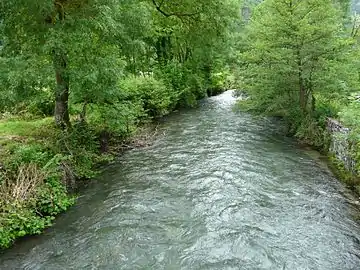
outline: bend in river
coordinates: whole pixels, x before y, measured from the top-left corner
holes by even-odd
[[[282,136],[276,122],[256,118],[243,113],[234,113],[231,108],[235,100],[229,91],[221,95],[205,100],[198,109],[179,112],[172,115],[161,126],[162,136],[150,147],[129,151],[120,158],[119,163],[111,167],[86,190],[86,194],[80,198],[78,204],[57,220],[56,225],[40,236],[27,239],[0,255],[0,269],[6,269],[227,269],[316,269],[333,270],[360,269],[360,227],[356,217],[359,210],[351,202],[352,198],[349,191],[333,177],[330,172],[289,139]]]

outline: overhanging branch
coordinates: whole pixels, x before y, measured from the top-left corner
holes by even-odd
[[[165,0],[161,0],[161,2],[159,4],[155,1],[157,0],[152,0],[152,2],[154,5],[157,11],[158,11],[166,17],[171,17],[173,16],[181,18],[182,17],[191,17],[199,14],[199,12],[193,13],[179,13],[175,12],[173,13],[169,13],[163,10],[162,7],[163,4]]]

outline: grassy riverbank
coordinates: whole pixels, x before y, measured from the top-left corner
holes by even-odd
[[[77,179],[88,179],[96,175],[96,166],[112,159],[117,148],[138,132],[138,128],[180,107],[195,106],[198,100],[219,90],[231,87],[236,78],[232,75],[237,66],[235,48],[239,32],[243,24],[239,14],[241,2],[228,0],[174,1],[87,1],[6,1],[0,5],[0,144],[0,197],[0,247],[8,247],[15,239],[24,235],[39,233],[45,227],[50,225],[54,216],[72,205],[75,201],[68,192],[76,186]]]
[[[62,155],[56,145],[56,139],[59,135],[51,120],[47,118],[35,121],[30,121],[2,120],[0,123],[0,156],[1,168],[0,175],[1,179],[0,194],[0,245],[2,248],[7,247],[17,238],[29,234],[38,234],[46,227],[50,226],[55,215],[65,210],[75,202],[74,198],[67,193],[66,186],[62,183],[65,179],[65,172],[60,169],[59,164],[66,164],[65,155]]]
[[[95,129],[84,123],[75,123],[70,131],[61,131],[54,125],[52,117],[29,121],[9,119],[0,121],[0,175],[1,179],[0,190],[0,248],[9,247],[13,241],[22,236],[42,233],[44,228],[51,226],[56,215],[66,210],[75,203],[76,199],[75,191],[78,187],[78,180],[88,181],[99,173],[98,165],[105,164],[112,160],[123,151],[134,147],[145,146],[154,135],[154,126],[149,124],[140,124],[126,135],[116,136],[116,134],[110,134],[106,142]],[[106,143],[106,149],[102,148],[104,143]]]
[[[166,89],[164,84],[152,78],[138,78],[133,77],[130,85],[125,82],[122,86],[123,92],[128,91],[128,102],[119,104],[123,109],[121,114],[107,113],[105,118],[102,112],[103,107],[93,106],[87,106],[86,117],[75,114],[71,117],[71,128],[63,130],[58,128],[51,117],[40,118],[33,115],[20,116],[8,115],[0,121],[0,248],[7,248],[18,238],[27,235],[38,234],[42,232],[44,228],[51,226],[56,215],[66,210],[75,203],[76,198],[74,194],[79,182],[88,181],[99,173],[99,165],[106,164],[122,151],[137,146],[147,145],[149,139],[153,136],[154,130],[149,127],[154,119],[164,116],[180,106],[196,106],[196,100],[207,96],[205,88],[173,96],[172,89]],[[225,88],[224,80],[219,88],[219,81],[213,94],[221,93]],[[78,109],[75,104],[71,109],[75,111]]]
[[[54,125],[52,117],[32,121],[16,120],[6,120],[0,122],[0,158],[1,164],[0,175],[1,179],[0,192],[0,248],[7,248],[18,238],[27,235],[38,234],[42,232],[44,228],[51,226],[56,215],[66,210],[75,203],[76,197],[74,192],[77,188],[79,180],[88,181],[98,173],[98,165],[105,164],[110,161],[124,149],[128,149],[136,145],[145,145],[147,137],[146,131],[139,126],[127,134],[108,134],[105,139],[97,130],[85,123],[75,123],[70,131],[61,131]]]

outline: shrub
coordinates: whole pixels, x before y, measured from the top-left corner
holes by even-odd
[[[88,121],[88,125],[94,127],[94,131],[99,135],[101,133],[105,131],[110,134],[118,137],[122,138],[126,137],[130,135],[135,131],[137,126],[141,120],[146,118],[147,116],[142,106],[141,102],[130,101],[116,103],[111,105],[106,104],[102,105],[93,105],[89,106],[89,110],[87,119]]]
[[[100,154],[99,144],[97,131],[86,123],[79,122],[74,125],[71,130],[63,131],[59,132],[53,143],[53,152],[58,154],[53,162],[52,169],[53,173],[58,172],[61,166],[64,171],[68,167],[69,169],[68,177],[73,178],[90,178],[95,176],[94,166],[97,158]]]
[[[4,147],[6,152],[2,156],[2,162],[8,178],[12,179],[16,179],[18,177],[19,169],[21,172],[22,166],[29,164],[34,164],[40,167],[40,168],[44,166],[53,155],[42,145],[36,144],[34,143],[26,144],[20,141],[18,142],[12,142]]]
[[[303,142],[314,147],[319,150],[326,149],[328,145],[329,141],[329,139],[328,135],[324,126],[320,124],[317,120],[310,116],[305,117],[307,118],[302,119],[299,126],[296,127],[296,131],[295,136]]]
[[[41,233],[44,228],[49,227],[55,215],[65,210],[74,203],[74,198],[68,196],[65,188],[58,180],[58,174],[50,175],[51,171],[40,167],[34,163],[30,163],[19,166],[16,179],[12,180],[8,178],[3,181],[0,185],[0,248],[8,247],[17,238],[27,235],[37,234]]]
[[[211,76],[211,80],[210,85],[207,90],[208,91],[208,95],[210,96],[219,94],[225,91],[226,89],[226,82],[227,74],[224,72],[219,72],[217,73],[212,73]]]
[[[356,100],[352,100],[348,105],[343,107],[340,112],[339,115],[340,119],[344,124],[348,126],[356,129],[360,128],[360,102]]]
[[[28,164],[20,165],[18,171],[16,179],[12,181],[6,178],[1,184],[0,189],[0,194],[2,195],[0,200],[3,207],[8,204],[22,204],[27,201],[32,199],[38,188],[40,186],[44,183],[45,176],[44,172],[40,170],[36,164],[32,163]]]
[[[120,89],[125,93],[126,99],[132,101],[135,105],[139,100],[145,112],[146,112],[149,117],[160,117],[165,115],[169,113],[172,109],[176,96],[172,88],[167,87],[163,81],[155,79],[153,76],[146,76],[142,77],[130,76],[120,81]]]
[[[43,216],[55,216],[60,213],[66,211],[69,207],[73,205],[75,201],[75,197],[69,196],[64,185],[60,182],[58,177],[52,176],[47,179],[46,183],[39,188],[36,198],[36,204],[35,209]]]
[[[41,216],[37,214],[35,209],[28,208],[12,205],[8,205],[6,211],[2,210],[0,214],[0,248],[7,248],[12,244],[15,239],[28,235],[40,234],[43,229],[51,225],[52,217],[48,216]]]
[[[155,76],[162,79],[162,80],[166,85],[168,89],[172,89],[173,101],[174,106],[183,107],[194,107],[197,100],[206,97],[206,84],[205,75],[198,70],[193,67],[189,65],[181,64],[177,62],[173,61],[164,66],[155,70]]]

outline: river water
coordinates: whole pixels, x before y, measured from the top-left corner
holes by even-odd
[[[258,119],[246,114],[232,112],[232,106],[235,100],[229,91],[219,96],[210,98],[201,103],[200,108],[176,113],[166,119],[160,127],[161,134],[152,146],[127,152],[86,190],[76,206],[56,220],[56,224],[42,235],[26,239],[0,255],[0,269],[152,269],[156,270],[165,269],[318,269],[331,270],[360,269],[360,234],[359,211],[350,192],[334,178],[324,165],[295,144],[293,140],[283,137],[280,124],[264,119]]]

